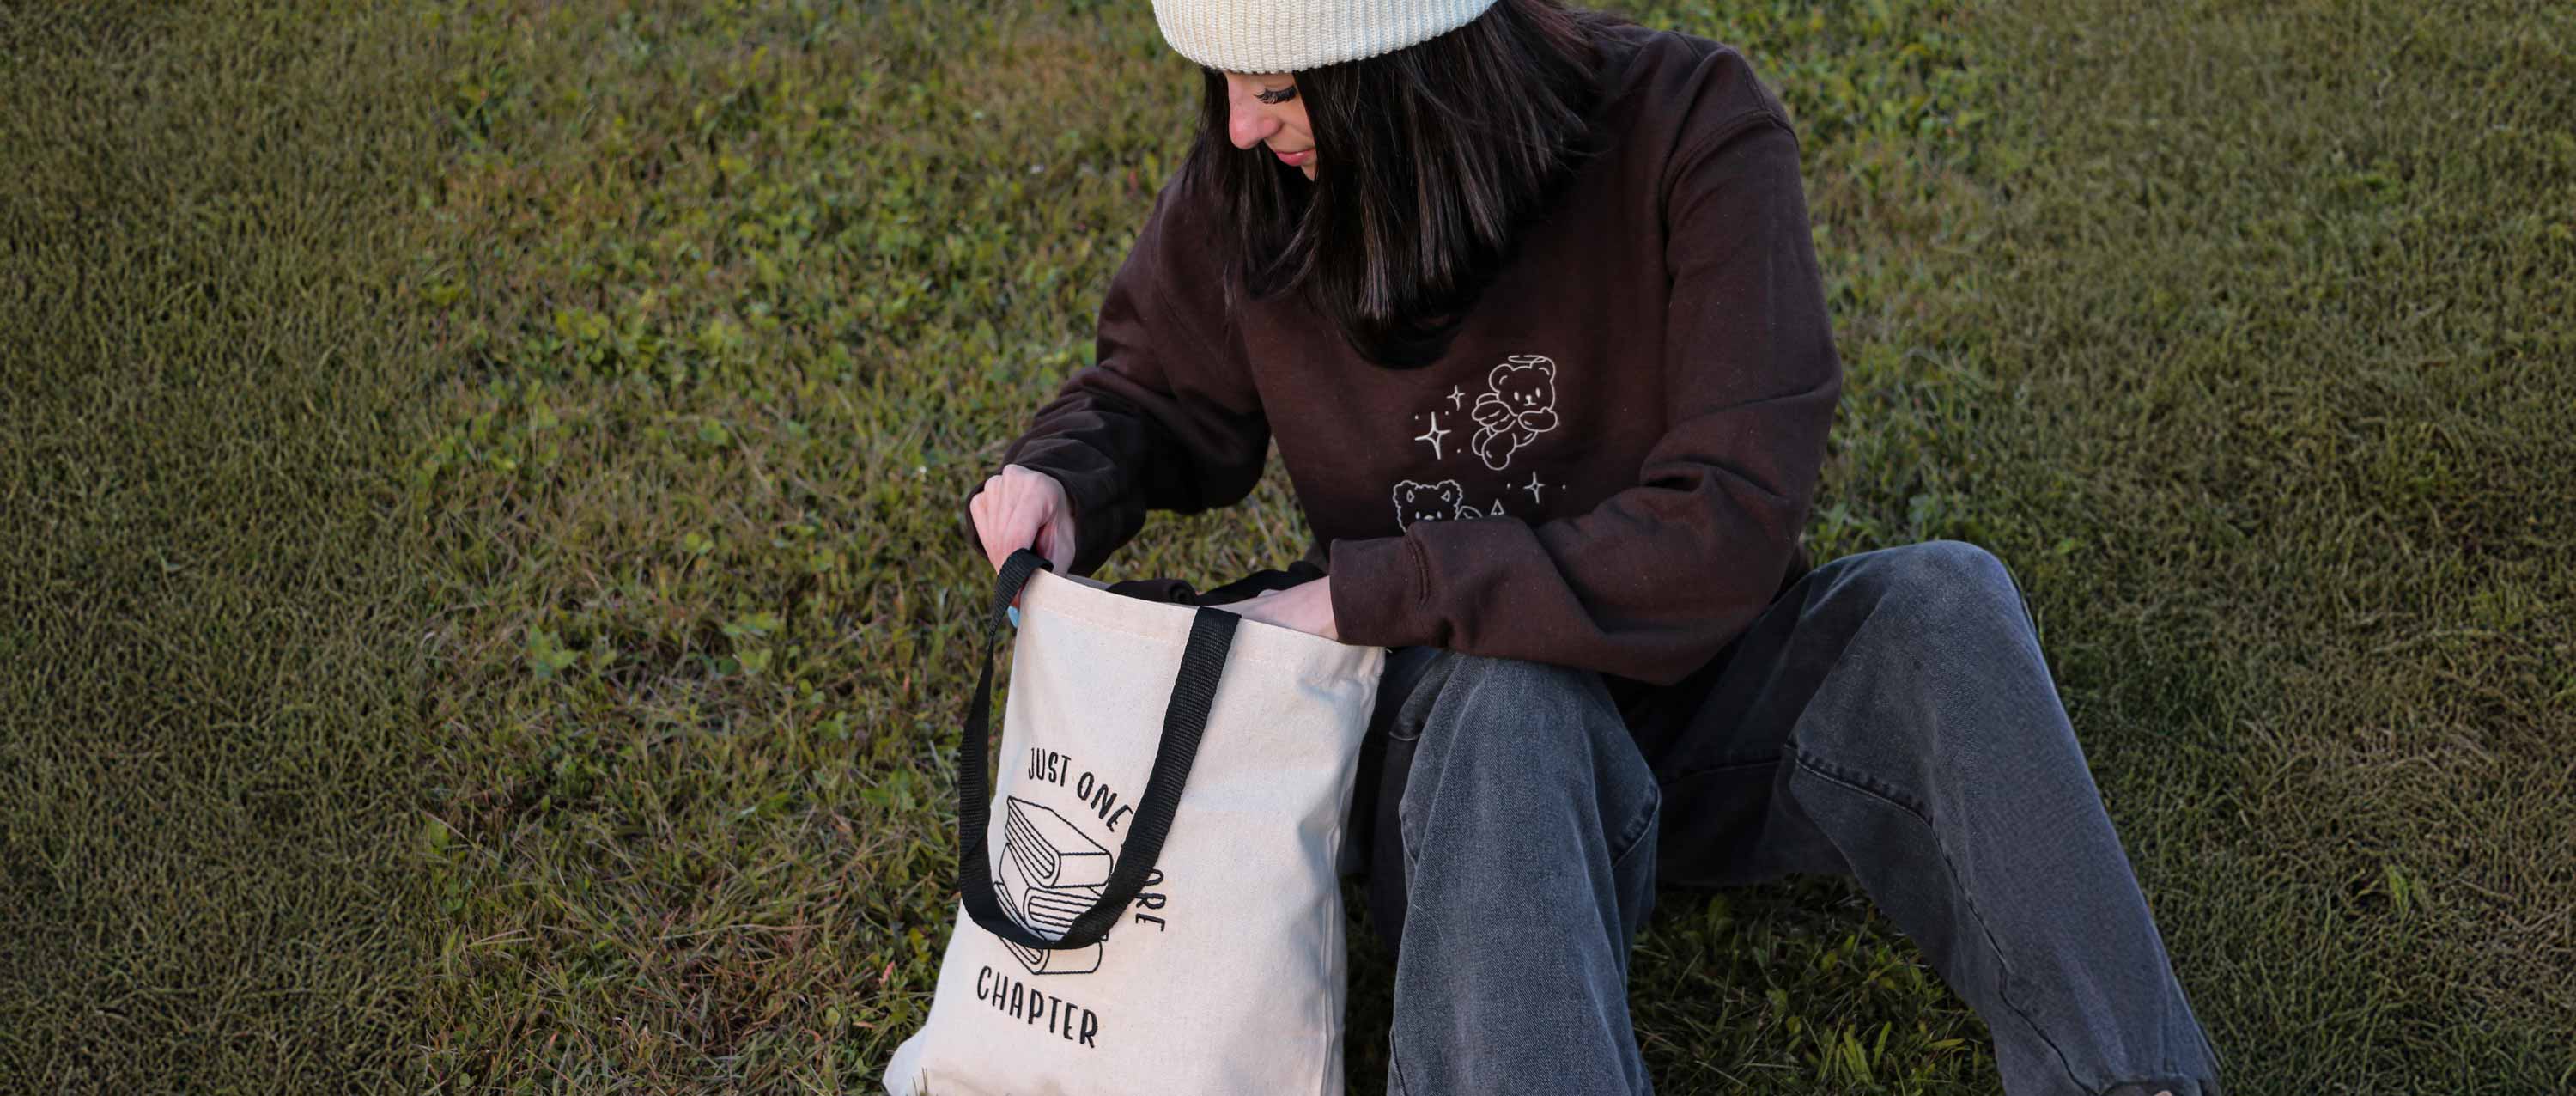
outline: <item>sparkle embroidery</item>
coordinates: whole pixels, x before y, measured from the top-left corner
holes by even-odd
[[[1413,440],[1430,442],[1433,448],[1435,461],[1441,459],[1442,454],[1441,449],[1442,440],[1448,433],[1455,432],[1439,427],[1436,410],[1430,414],[1431,428],[1422,435],[1417,435]]]
[[[1555,429],[1559,420],[1556,411],[1556,364],[1542,355],[1514,355],[1488,372],[1489,391],[1479,395],[1469,415],[1479,427],[1470,444],[1472,449],[1489,469],[1499,471],[1507,468],[1513,454],[1540,434]]]
[[[1474,422],[1472,436],[1464,443],[1490,471],[1504,471],[1518,451],[1558,426],[1556,362],[1541,354],[1511,355],[1487,372],[1487,390],[1470,399],[1463,385],[1454,385],[1443,395],[1453,416],[1463,413]],[[1391,491],[1399,533],[1416,522],[1508,516],[1502,499],[1497,497],[1483,505],[1467,502],[1465,484],[1453,477],[1425,483],[1407,479],[1397,482]],[[1428,420],[1428,428],[1410,440],[1431,445],[1433,462],[1445,460],[1447,435],[1470,432],[1469,426],[1443,427],[1437,409],[1411,417]],[[1528,491],[1533,505],[1543,507],[1545,489],[1565,486],[1546,483],[1532,470],[1526,483],[1511,486],[1506,480],[1500,492]]]

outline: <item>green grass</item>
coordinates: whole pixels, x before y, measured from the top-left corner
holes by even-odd
[[[0,1091],[271,1091],[382,1084],[394,1076],[420,1016],[423,888],[409,849],[417,827],[428,556],[402,520],[398,469],[427,421],[417,387],[435,365],[400,294],[406,198],[439,170],[438,116],[418,72],[434,52],[415,24],[346,5],[326,11],[189,14],[160,5],[102,4],[0,10],[0,383],[0,779]]]
[[[1188,132],[1196,85],[1140,3],[959,8],[814,0],[581,6],[453,0],[300,12],[109,5],[0,13],[0,140],[26,181],[0,190],[0,521],[13,551],[0,609],[0,1090],[860,1091],[925,1011],[953,902],[952,754],[984,568],[954,528],[958,502],[1065,371],[1087,360],[1098,297]],[[1654,4],[1637,15],[1742,47],[1795,112],[1848,388],[1810,542],[1820,557],[1940,536],[1992,547],[2028,586],[2074,723],[2195,1005],[2229,1059],[2231,1091],[2546,1092],[2575,1088],[2576,610],[2576,314],[2576,11],[2563,4],[1944,2]],[[1634,1011],[1666,1091],[1992,1092],[1985,1030],[1849,883],[1806,880],[1726,892],[1666,891],[1635,962]],[[1282,475],[1233,512],[1157,522],[1110,569],[1218,578],[1295,556],[1304,538]],[[1363,1093],[1383,1076],[1386,964],[1358,935],[1350,1076]]]

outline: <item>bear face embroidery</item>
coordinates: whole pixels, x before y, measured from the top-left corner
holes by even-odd
[[[1512,455],[1540,434],[1556,428],[1556,367],[1552,359],[1538,355],[1514,355],[1488,373],[1489,391],[1480,395],[1470,413],[1479,428],[1470,446],[1489,469],[1500,471],[1508,467]]]
[[[1424,484],[1405,479],[1395,484],[1392,494],[1397,513],[1399,532],[1415,521],[1444,520],[1465,515],[1464,490],[1459,482],[1453,479]]]

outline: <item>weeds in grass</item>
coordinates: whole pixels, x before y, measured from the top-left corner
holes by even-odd
[[[0,196],[4,527],[22,531],[4,600],[0,760],[0,1086],[113,1087],[310,1087],[416,1069],[427,1089],[869,1089],[894,1043],[920,1022],[952,913],[951,754],[980,562],[960,535],[957,503],[1065,372],[1088,361],[1098,296],[1187,136],[1196,84],[1138,4],[638,3],[614,8],[440,0],[298,18],[259,8],[188,14],[124,5],[0,13],[0,143],[37,168]],[[2565,5],[2349,3],[2147,9],[2070,1],[2009,10],[1955,0],[1645,4],[1638,18],[1737,45],[1793,110],[1848,387],[1809,541],[1819,558],[1941,536],[1987,545],[2021,578],[2106,801],[2236,1091],[2546,1092],[2576,1084],[2562,1018],[2575,1012],[2576,663],[2566,467],[2576,466],[2576,219],[2576,16]],[[1667,890],[1635,956],[1633,1006],[1652,1069],[1670,1091],[1991,1092],[1986,1032],[1850,883],[1810,878],[1716,894]],[[1233,575],[1295,557],[1305,535],[1282,476],[1232,512],[1158,521],[1111,566],[1122,574]],[[1383,1078],[1387,963],[1360,919],[1349,1075],[1363,1092]]]

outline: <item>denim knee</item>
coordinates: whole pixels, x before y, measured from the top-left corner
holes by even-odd
[[[1634,813],[1651,811],[1660,789],[1600,678],[1590,671],[1524,660],[1450,653],[1437,685],[1438,694],[1416,726],[1399,728],[1398,733],[1419,732],[1401,816],[1421,809],[1417,794],[1492,784],[1497,792],[1470,794],[1533,806],[1543,798],[1583,800]],[[1612,835],[1623,853],[1641,826],[1631,823]]]
[[[1858,671],[1850,680],[1870,682],[1870,702],[1898,706],[1844,714],[1865,716],[1802,726],[1801,747],[1830,747],[1817,738],[1858,735],[1875,739],[1896,730],[1919,748],[1940,753],[2028,750],[2037,735],[2056,737],[2070,733],[2061,719],[1986,720],[1960,717],[2011,697],[2054,708],[2055,687],[2038,644],[2035,621],[2019,584],[2002,560],[1983,547],[1964,541],[1941,539],[1868,551],[1834,561],[1843,570],[1827,597],[1843,600],[1844,607],[1818,614],[1845,631],[1836,645],[1835,660]],[[1881,751],[1863,749],[1857,756],[1873,756]]]
[[[1422,748],[1467,750],[1528,762],[1552,756],[1580,757],[1590,752],[1589,743],[1611,731],[1625,732],[1615,705],[1597,676],[1589,671],[1525,660],[1452,653],[1429,716],[1408,730],[1423,734]],[[1449,732],[1450,742],[1432,742],[1442,731]]]
[[[2013,615],[2027,618],[2027,607],[2019,586],[2002,560],[1983,547],[1966,541],[1938,539],[1876,550],[1862,555],[1868,562],[1864,570],[1873,591],[1893,609],[1922,615],[1914,624],[1934,626],[1952,624],[1961,609],[2009,605]]]

